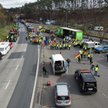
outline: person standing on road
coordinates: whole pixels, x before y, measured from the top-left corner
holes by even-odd
[[[78,62],[79,64],[81,61],[81,55],[79,54],[78,58],[77,56]]]
[[[90,66],[93,62],[93,60],[92,55],[90,55],[89,60],[90,62]]]
[[[92,63],[90,69],[93,73],[95,67],[94,63]]]
[[[79,64],[81,61],[81,55],[79,53],[75,55],[75,59],[79,60],[78,61]]]
[[[95,72],[94,75],[100,77],[99,73],[98,75],[99,67],[97,64],[94,69]]]
[[[43,66],[43,71],[46,76],[47,72],[47,71],[45,66]]]
[[[67,61],[67,65],[69,68],[70,64],[71,61],[68,57],[66,61]]]
[[[47,71],[45,65],[45,61],[43,64],[43,68],[42,68],[45,75],[47,74]]]
[[[80,50],[79,52],[81,56],[82,59],[83,57],[83,50]]]
[[[28,37],[26,36],[25,38],[27,42],[28,38]]]
[[[108,52],[106,55],[107,59],[107,63],[108,61]]]
[[[0,51],[0,60],[2,60],[2,53]]]

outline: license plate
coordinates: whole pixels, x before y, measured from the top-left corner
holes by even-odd
[[[88,90],[93,90],[93,88],[88,88]]]

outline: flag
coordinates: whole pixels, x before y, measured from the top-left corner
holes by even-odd
[[[80,57],[80,53],[78,53],[75,55],[75,59],[76,58]]]

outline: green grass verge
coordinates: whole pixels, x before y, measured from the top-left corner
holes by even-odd
[[[2,28],[0,28],[0,40],[4,41],[4,39],[5,41],[8,34],[10,29],[12,29],[12,24],[10,25],[8,25]]]

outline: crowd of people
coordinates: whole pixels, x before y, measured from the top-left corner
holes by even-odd
[[[91,72],[94,72],[94,75],[100,77],[100,75],[98,73],[99,69],[99,65],[97,64],[95,65],[93,61],[93,53],[89,53],[91,52],[89,50],[85,50],[81,49],[82,50],[79,50],[78,54],[75,55],[75,57],[78,61],[78,63],[81,63],[82,60],[86,58],[89,62],[91,67],[90,68]]]
[[[70,43],[63,41],[58,41],[58,43],[55,39],[54,41],[51,41],[50,46],[51,49],[55,49],[59,50],[64,49],[69,49],[70,51],[72,44],[71,46],[71,41]]]
[[[66,49],[70,50],[73,44],[73,42],[71,41],[65,41],[65,39],[62,39],[58,40],[56,36],[53,34],[52,34],[49,36],[42,36],[42,32],[41,34],[40,32],[41,35],[37,34],[39,35],[38,41],[37,39],[37,43],[43,46],[43,47],[49,45],[50,49],[60,50],[65,49]],[[78,63],[81,63],[82,60],[86,58],[87,58],[88,62],[89,61],[91,68],[90,69],[93,73],[94,71],[94,75],[99,76],[98,72],[99,70],[99,65],[95,64],[97,65],[94,65],[93,58],[93,53],[90,52],[90,48],[88,51],[87,48],[83,47],[83,48],[79,50],[78,54],[75,55],[75,57],[78,61]],[[69,67],[70,63],[70,59],[66,60],[68,64]],[[46,73],[45,69],[43,67],[43,69],[45,72]]]

